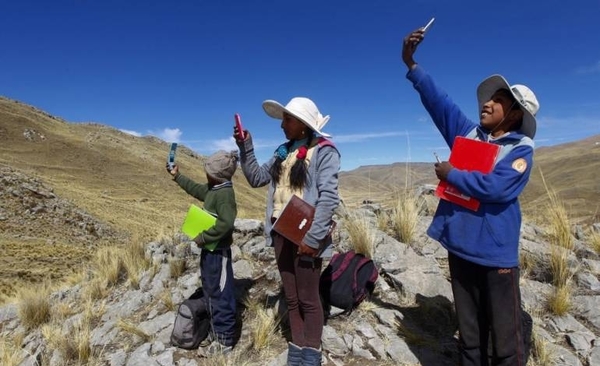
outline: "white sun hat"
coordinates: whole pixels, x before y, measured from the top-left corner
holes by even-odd
[[[540,107],[539,103],[533,91],[524,85],[516,84],[511,86],[502,75],[492,75],[480,83],[477,89],[477,95],[479,107],[479,111],[481,111],[484,103],[490,100],[493,94],[497,91],[501,89],[509,90],[519,105],[521,110],[524,111],[521,132],[532,139],[534,138],[536,131],[536,121],[535,117]]]
[[[302,122],[317,134],[324,137],[330,137],[332,136],[322,131],[322,128],[326,125],[330,118],[329,116],[322,116],[314,102],[308,98],[300,97],[292,98],[285,107],[276,101],[272,100],[265,100],[262,105],[265,112],[271,117],[282,121],[284,112],[289,114],[295,117]]]

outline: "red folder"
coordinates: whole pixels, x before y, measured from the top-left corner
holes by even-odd
[[[485,174],[489,173],[493,170],[494,164],[500,150],[500,146],[486,142],[470,139],[460,136],[456,137],[450,154],[449,161],[453,167],[461,170],[472,171],[478,171]],[[455,187],[450,184],[446,181],[440,181],[435,192],[438,197],[465,207],[474,211],[478,210],[480,203],[479,201],[462,193]]]

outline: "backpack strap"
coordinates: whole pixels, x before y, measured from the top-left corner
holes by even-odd
[[[331,279],[332,277],[332,281],[336,281],[344,272],[348,267],[353,259],[357,256],[353,249],[343,254],[340,254],[337,260],[334,262],[332,258],[332,262],[335,266],[335,263],[341,259],[341,263],[337,268],[332,274]]]
[[[353,289],[353,293],[357,294],[358,288],[358,275],[359,271],[363,266],[371,261],[371,259],[365,256],[360,256],[358,262],[355,267],[355,269],[353,275],[353,284],[352,282]],[[370,280],[373,276],[372,272],[370,278]],[[363,296],[360,300],[362,300]]]
[[[332,141],[329,140],[323,137],[319,137],[317,143],[319,147],[327,146],[331,146],[335,148],[336,148]]]

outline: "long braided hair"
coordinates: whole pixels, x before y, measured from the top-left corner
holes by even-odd
[[[307,129],[308,138],[305,145],[299,147],[296,155],[297,159],[291,169],[289,178],[292,189],[299,190],[303,189],[307,182],[307,172],[308,168],[305,160],[308,148],[311,144],[315,137],[314,133],[311,129]],[[295,141],[291,140],[279,146],[279,147],[275,152],[275,161],[271,167],[270,173],[274,181],[278,183],[280,182],[282,171],[282,163],[287,157],[290,148]]]

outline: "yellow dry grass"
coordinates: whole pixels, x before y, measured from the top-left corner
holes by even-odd
[[[4,340],[0,340],[0,363],[4,366],[17,366],[21,364],[24,360],[24,356],[22,351],[20,347],[15,343]]]
[[[36,328],[46,323],[51,319],[52,312],[52,305],[50,301],[50,287],[44,284],[32,287],[25,287],[20,289],[17,298],[18,315],[22,325],[27,329],[31,329]]]
[[[369,258],[373,257],[374,247],[375,233],[369,217],[359,211],[349,213],[344,219],[344,225],[349,235],[352,247],[356,253],[362,254]]]
[[[392,219],[394,231],[400,241],[407,244],[411,243],[416,234],[417,225],[422,211],[422,206],[424,201],[418,199],[411,189],[403,192],[399,192],[392,216]]]
[[[136,336],[140,338],[144,342],[150,342],[152,339],[152,335],[150,335],[146,333],[141,329],[137,326],[131,322],[127,321],[123,319],[120,319],[117,323],[117,327],[124,331],[125,332]]]

